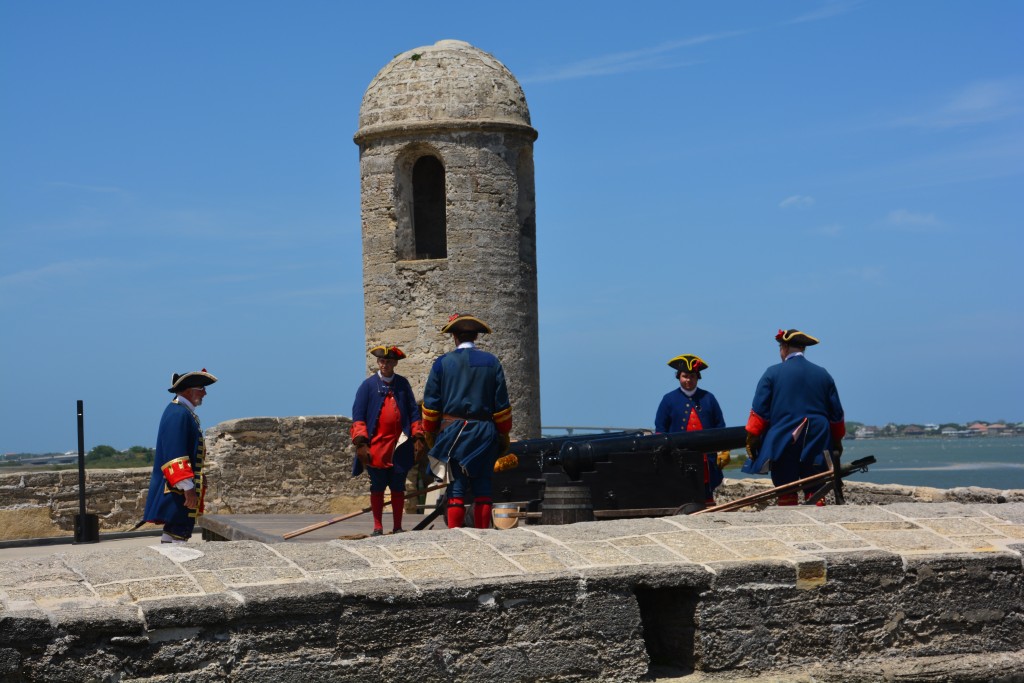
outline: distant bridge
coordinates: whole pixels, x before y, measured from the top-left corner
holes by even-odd
[[[64,464],[68,464],[77,462],[78,454],[65,454],[63,455],[25,458],[18,461],[22,464],[39,465]]]

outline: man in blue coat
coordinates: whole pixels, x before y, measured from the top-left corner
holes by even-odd
[[[370,479],[370,497],[373,526],[372,536],[383,535],[384,489],[390,489],[393,515],[393,533],[401,533],[405,498],[405,484],[407,473],[414,465],[414,457],[425,451],[418,408],[409,380],[395,372],[398,361],[407,357],[399,347],[382,345],[370,349],[369,353],[377,358],[378,372],[365,379],[357,391],[352,410],[351,440],[356,449],[356,457],[353,462],[352,475],[359,476],[365,467]]]
[[[162,543],[186,543],[191,536],[197,519],[203,512],[206,489],[206,481],[203,471],[206,449],[199,419],[195,411],[202,403],[207,392],[206,387],[217,382],[217,378],[204,370],[172,375],[172,386],[167,390],[176,396],[165,409],[160,422],[155,451],[154,465],[144,513],[144,522],[163,525]]]
[[[720,406],[713,394],[697,386],[702,371],[710,367],[702,358],[692,354],[684,354],[668,360],[667,364],[675,370],[679,387],[663,396],[656,413],[655,424],[655,433],[670,433],[722,428],[726,426]],[[713,491],[720,485],[723,479],[722,469],[730,460],[729,451],[718,453],[704,454],[704,480],[707,505],[714,505]]]
[[[475,528],[489,528],[491,519],[492,499],[492,477],[496,460],[508,449],[512,418],[510,402],[502,366],[496,356],[475,348],[475,341],[480,333],[491,333],[489,326],[473,316],[456,314],[452,316],[441,331],[452,336],[457,346],[455,350],[436,359],[431,369],[425,386],[422,412],[424,433],[431,458],[445,464],[452,481],[448,489],[448,528],[462,527],[465,520],[465,499],[471,489],[474,496],[473,519]]]
[[[819,340],[796,329],[789,329],[776,335],[782,362],[767,369],[758,383],[746,427],[748,457],[742,469],[745,473],[764,474],[770,471],[773,484],[780,486],[827,470],[825,450],[838,457],[842,452],[842,439],[845,434],[844,413],[833,378],[825,369],[810,362],[803,356],[806,347],[818,344]],[[796,505],[799,501],[797,493],[780,495],[778,505]]]

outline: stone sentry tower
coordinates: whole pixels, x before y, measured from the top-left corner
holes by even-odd
[[[362,230],[366,345],[397,344],[409,354],[399,368],[420,396],[434,358],[452,349],[451,337],[438,333],[452,313],[468,313],[485,320],[494,334],[482,335],[477,344],[498,356],[505,369],[513,411],[513,438],[540,436],[536,244],[533,142],[537,138],[521,86],[505,66],[489,54],[462,41],[444,40],[399,54],[378,73],[364,92],[355,139],[360,151]]]

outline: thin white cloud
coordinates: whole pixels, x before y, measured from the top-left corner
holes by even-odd
[[[786,198],[779,203],[779,207],[783,209],[794,208],[800,209],[809,207],[813,205],[815,201],[813,197],[801,195],[797,194]]]
[[[831,183],[844,186],[885,186],[891,191],[902,191],[1000,179],[1024,174],[1024,138],[1012,130],[991,135],[966,136],[947,145],[931,145],[927,150],[908,156],[879,159],[866,166],[847,169],[829,179]]]
[[[944,129],[989,123],[1018,116],[1024,111],[1024,82],[1020,79],[994,79],[974,82],[949,95],[945,101],[930,107],[926,113],[901,118],[894,121],[894,125],[939,129]]]
[[[930,230],[941,225],[934,214],[928,213],[915,212],[904,209],[897,209],[889,212],[884,221],[886,225],[903,229],[918,230]]]
[[[651,71],[686,67],[701,63],[701,60],[680,61],[675,53],[684,49],[759,32],[765,28],[755,28],[710,33],[661,44],[653,47],[598,56],[522,77],[518,80],[524,84],[561,81],[643,71]],[[826,2],[816,9],[780,23],[779,26],[817,21],[834,17],[853,10],[861,4],[861,0],[835,0]]]
[[[520,82],[527,83],[551,82],[611,75],[632,72],[658,70],[691,66],[701,62],[697,61],[679,61],[675,53],[682,49],[742,35],[750,31],[728,31],[719,33],[703,35],[666,43],[649,48],[609,54],[587,59],[521,78]]]
[[[62,282],[72,277],[81,275],[86,272],[111,267],[113,263],[110,259],[94,259],[90,260],[76,260],[57,262],[36,268],[24,270],[0,276],[0,291],[26,286],[39,285],[49,285],[55,282]]]
[[[950,232],[950,227],[932,213],[913,211],[901,208],[890,211],[875,227],[885,230],[909,233],[928,234],[945,233]]]

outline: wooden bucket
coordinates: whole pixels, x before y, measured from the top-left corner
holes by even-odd
[[[506,502],[504,503],[494,503],[492,509],[492,514],[493,524],[496,529],[511,529],[516,527],[519,522],[518,514],[527,507],[527,502]]]
[[[554,524],[567,524],[594,520],[594,514],[590,488],[582,483],[577,485],[546,486],[541,506],[541,523],[545,525]]]

